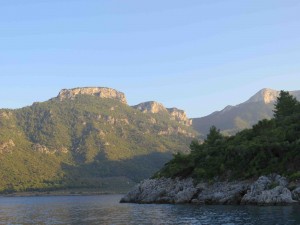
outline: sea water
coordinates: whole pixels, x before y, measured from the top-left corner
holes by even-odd
[[[90,225],[95,224],[113,224],[117,225],[122,224],[188,224],[211,225],[274,225],[289,225],[300,224],[300,205],[288,206],[272,206],[268,207],[250,206],[209,206],[195,205],[147,204],[120,204],[119,201],[123,195],[100,195],[98,196],[60,196],[28,197],[0,197],[0,224],[81,224],[86,224]]]

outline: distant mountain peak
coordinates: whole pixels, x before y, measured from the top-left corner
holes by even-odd
[[[252,102],[264,102],[266,104],[274,102],[277,100],[277,96],[278,97],[280,92],[279,91],[268,88],[264,88],[258,92],[247,101],[246,101],[247,103]]]
[[[105,98],[114,99],[119,101],[125,104],[127,104],[127,101],[124,93],[118,91],[114,89],[105,87],[77,87],[79,88],[66,89],[62,89],[59,93],[57,97],[61,101],[65,99],[73,99],[78,95],[87,95],[96,96],[101,98]]]
[[[204,134],[208,134],[211,126],[215,126],[223,132],[229,135],[235,134],[235,133],[244,129],[249,128],[260,120],[265,119],[271,119],[273,116],[274,104],[281,91],[265,88],[259,91],[254,95],[247,101],[234,106],[226,106],[223,110],[214,112],[209,115],[199,118],[193,118],[193,128],[200,133]],[[299,102],[300,98],[300,90],[296,91],[289,91],[289,93],[295,97]]]

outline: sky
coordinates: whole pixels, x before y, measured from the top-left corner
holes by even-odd
[[[300,90],[300,0],[253,0],[249,1],[233,0],[153,0],[149,1],[129,0],[20,0],[7,1],[0,0],[0,108],[20,108],[38,101],[45,101],[56,96],[61,89],[88,86],[110,87],[124,92],[130,105],[152,100],[158,101],[168,107],[176,107],[185,110],[190,118],[208,115],[214,111],[223,109],[227,105],[235,105],[245,101],[261,89],[266,88],[281,90]]]

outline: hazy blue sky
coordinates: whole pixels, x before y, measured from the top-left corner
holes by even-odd
[[[154,99],[168,107],[174,106],[186,110],[189,117],[196,117],[205,115],[222,108],[229,104],[236,104],[246,100],[261,88],[267,87],[275,89],[300,90],[300,0],[253,0],[249,1],[233,0],[107,0],[18,0],[7,1],[0,0],[0,76],[1,80],[0,99],[0,108],[14,108],[29,105],[35,101],[44,101],[57,95],[60,89],[82,86],[98,86],[111,87],[124,92],[130,105]]]

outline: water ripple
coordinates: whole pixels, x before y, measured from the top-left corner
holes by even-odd
[[[284,206],[268,207],[246,206],[209,206],[187,205],[161,205],[153,204],[149,205],[129,204],[119,204],[120,195],[104,195],[102,196],[71,196],[49,197],[17,197],[9,198],[4,197],[0,198],[0,224],[69,224],[73,225],[84,224],[103,224],[120,225],[127,224],[131,225],[152,224],[158,225],[163,224],[213,225],[300,225],[300,206]]]

